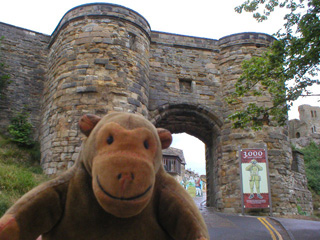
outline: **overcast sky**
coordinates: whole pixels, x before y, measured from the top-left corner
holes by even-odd
[[[145,0],[111,0],[105,2],[118,4],[132,9],[144,16],[151,26],[152,30],[168,32],[217,39],[227,35],[242,32],[252,31],[257,32],[263,32],[271,34],[278,30],[281,26],[281,18],[277,17],[272,18],[269,23],[257,24],[250,14],[238,14],[234,12],[234,8],[243,1],[241,0],[200,0],[196,1],[192,0],[163,0],[159,1]],[[0,11],[0,21],[9,23],[21,27],[47,34],[51,34],[64,14],[73,7],[83,4],[93,2],[100,2],[102,1],[79,0],[57,0],[53,1],[37,0],[13,0],[9,1],[2,1]]]
[[[249,13],[238,14],[233,9],[245,0],[163,0],[159,1],[145,0],[122,0],[114,1],[110,0],[105,2],[117,4],[130,8],[143,16],[149,23],[152,30],[213,39],[217,39],[232,34],[242,32],[263,32],[271,35],[281,28],[283,24],[283,11],[277,10],[275,14],[267,21],[263,23],[257,23]],[[52,1],[38,0],[3,0],[0,6],[0,22],[6,23],[49,35],[52,33],[65,13],[72,8],[82,4],[102,1],[76,0],[56,0]],[[187,163],[187,167],[195,170],[202,174],[205,172],[204,167],[204,145],[199,146],[197,151],[193,151],[195,155],[188,153],[197,143],[195,140],[190,143],[185,143],[186,136],[182,135],[175,137],[174,147],[179,143],[183,146],[185,146],[184,151]],[[298,118],[297,106],[301,104],[309,104],[315,106],[320,106],[318,101],[320,97],[314,98],[307,97],[295,103],[289,114],[289,119]],[[320,93],[319,87],[313,92]]]

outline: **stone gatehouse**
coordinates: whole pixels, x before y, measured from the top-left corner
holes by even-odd
[[[77,123],[80,116],[86,113],[101,115],[114,111],[132,112],[143,115],[159,127],[167,128],[173,133],[185,132],[198,138],[206,145],[207,197],[207,204],[225,212],[241,212],[240,174],[238,148],[255,148],[267,146],[268,152],[271,192],[274,214],[296,214],[298,205],[308,213],[312,213],[312,197],[307,188],[305,175],[292,171],[292,153],[288,135],[288,127],[277,127],[271,122],[260,131],[233,129],[227,116],[253,102],[268,106],[272,103],[268,94],[257,97],[247,96],[234,105],[227,105],[224,98],[234,90],[234,86],[241,72],[241,61],[260,54],[274,41],[274,37],[261,33],[241,33],[224,37],[218,40],[193,37],[152,31],[146,19],[135,11],[118,5],[100,3],[77,6],[66,13],[51,36],[0,23],[0,36],[4,36],[1,46],[1,60],[6,63],[12,82],[6,91],[6,98],[1,100],[1,126],[5,126],[13,112],[25,106],[31,113],[31,120],[41,144],[42,159],[41,163],[47,174],[53,174],[64,170],[71,166],[78,157],[82,135],[79,133]]]

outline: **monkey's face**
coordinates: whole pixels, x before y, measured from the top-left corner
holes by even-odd
[[[116,123],[109,123],[99,130],[97,137],[97,147],[96,145],[97,155],[93,158],[92,167],[92,181],[94,193],[98,201],[104,210],[118,217],[130,217],[138,214],[144,209],[151,199],[154,187],[156,170],[155,157],[158,148],[156,139],[152,132],[146,128],[137,128],[132,130],[128,130]]]

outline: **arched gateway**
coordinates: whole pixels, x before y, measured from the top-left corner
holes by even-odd
[[[44,80],[43,92],[39,101],[38,109],[34,108],[32,116],[36,124],[39,120],[39,136],[42,154],[42,164],[48,175],[64,170],[73,164],[79,154],[81,135],[78,130],[77,121],[85,113],[103,115],[112,111],[134,112],[145,116],[157,126],[167,128],[173,133],[186,132],[202,140],[206,146],[206,166],[208,185],[208,195],[207,204],[225,212],[241,212],[241,198],[238,148],[254,148],[267,146],[268,151],[271,192],[274,214],[288,214],[297,213],[298,204],[305,212],[312,212],[312,198],[307,188],[305,174],[291,170],[292,156],[287,127],[276,127],[271,123],[263,127],[262,131],[254,132],[249,129],[241,130],[232,128],[227,116],[237,110],[242,109],[250,102],[256,102],[261,105],[269,106],[271,102],[270,96],[266,94],[258,97],[247,96],[234,105],[226,104],[225,99],[228,94],[234,91],[234,86],[241,73],[241,61],[261,54],[275,40],[271,36],[260,33],[241,33],[214,40],[152,31],[144,17],[132,10],[118,5],[97,3],[84,5],[72,9],[66,13],[51,36],[42,36],[41,44],[46,46],[39,50],[43,61],[38,65],[43,67],[40,73]],[[30,33],[26,38],[35,37]],[[4,29],[11,29],[8,25]]]
[[[206,162],[207,184],[207,204],[210,206],[216,206],[219,201],[216,195],[217,189],[213,187],[218,181],[218,172],[215,172],[218,168],[214,166],[217,162],[218,151],[212,151],[218,149],[217,141],[220,134],[220,129],[223,121],[203,107],[189,104],[174,104],[172,105],[166,105],[149,114],[153,116],[151,120],[157,127],[162,127],[167,129],[174,133],[180,133],[185,132],[198,138],[206,145]]]

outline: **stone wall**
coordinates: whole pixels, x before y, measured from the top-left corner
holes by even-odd
[[[210,131],[219,131],[214,125],[222,125],[221,113],[223,104],[223,97],[221,91],[221,85],[219,69],[219,49],[216,40],[212,40],[157,32],[152,32],[150,55],[150,90],[149,105],[150,117],[155,124],[160,124],[168,128],[173,132],[181,132],[186,131],[186,126],[190,134],[197,137],[206,143],[211,141]],[[186,113],[190,119],[184,124],[180,123],[185,120]]]
[[[262,131],[256,132],[249,129],[232,129],[232,125],[227,116],[253,102],[266,106],[271,106],[271,98],[267,93],[257,97],[248,96],[232,105],[226,104],[225,99],[235,88],[235,84],[241,73],[241,64],[244,59],[249,59],[253,56],[260,56],[275,39],[271,36],[260,33],[246,33],[236,34],[217,40],[178,35],[151,31],[149,24],[142,16],[134,11],[121,6],[110,4],[87,4],[72,9],[66,13],[51,37],[22,30],[16,31],[26,34],[25,39],[37,45],[30,51],[23,52],[23,48],[15,47],[14,27],[3,25],[8,37],[3,49],[11,47],[12,56],[6,60],[14,60],[16,55],[20,55],[17,64],[29,58],[29,65],[20,66],[19,75],[24,76],[22,84],[26,84],[26,92],[39,88],[35,95],[39,99],[24,98],[25,102],[35,107],[32,120],[38,126],[41,117],[40,137],[42,156],[41,163],[47,174],[56,174],[70,167],[78,158],[82,136],[79,132],[77,123],[80,116],[87,113],[101,115],[114,111],[133,112],[144,116],[149,119],[158,127],[168,128],[172,133],[186,132],[202,140],[206,144],[207,195],[207,204],[225,212],[241,212],[240,176],[238,149],[267,147],[268,151],[273,212],[277,214],[297,214],[297,203],[291,199],[299,195],[303,211],[310,212],[310,199],[300,197],[308,191],[306,187],[305,175],[292,170],[292,156],[287,127],[277,127],[272,121],[264,123]],[[9,98],[7,106],[15,105],[15,97]],[[20,92],[20,85],[11,85],[13,91]]]
[[[5,132],[6,127],[9,123],[10,117],[14,115],[15,111],[19,111],[24,108],[31,113],[30,118],[34,126],[35,136],[38,139],[41,116],[41,102],[43,89],[43,85],[46,79],[47,65],[48,45],[50,37],[39,33],[2,23],[0,23],[0,37],[4,37],[0,44],[0,62],[5,63],[6,69],[10,75],[10,79],[11,83],[4,92],[5,98],[0,100],[0,122],[1,132]]]
[[[150,78],[150,99],[149,110],[152,111],[168,104],[185,104],[210,106],[211,111],[220,115],[222,104],[222,94],[220,90],[221,85],[219,69],[219,52],[218,41],[214,40],[190,37],[158,32],[152,32],[151,38],[152,40],[150,52],[150,65],[151,69]]]
[[[291,166],[291,168],[292,172],[290,177],[289,175],[288,186],[287,184],[289,191],[290,195],[289,200],[292,206],[297,206],[297,208],[301,208],[301,211],[309,212],[311,211],[307,209],[313,209],[312,202],[312,195],[307,186],[307,179],[305,173],[305,167],[303,154],[297,150],[293,151],[293,160]]]
[[[302,137],[298,138],[290,139],[291,144],[295,146],[296,148],[300,149],[306,147],[312,142],[314,142],[319,145],[320,143],[320,134],[310,134],[310,135],[306,137]]]

